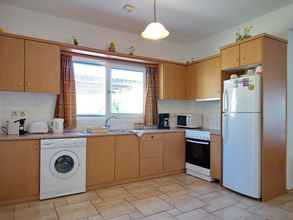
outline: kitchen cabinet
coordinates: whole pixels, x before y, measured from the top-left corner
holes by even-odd
[[[162,172],[163,170],[163,142],[161,134],[146,134],[141,138],[140,151],[140,175],[142,176],[146,176],[158,174]]]
[[[230,45],[221,49],[221,64],[222,70],[232,69],[236,69],[244,66],[261,64],[262,63],[263,55],[263,37],[256,37],[258,38],[254,38]]]
[[[87,140],[87,154],[86,167],[87,171],[86,175],[87,187],[92,187],[101,184],[109,183],[114,181],[115,159],[115,153],[114,136],[102,136],[100,137],[89,137]]]
[[[50,93],[59,94],[60,92],[60,54],[59,47],[55,45],[37,42],[31,41],[25,41],[25,91],[30,92]]]
[[[221,181],[222,175],[222,140],[220,135],[211,135],[211,177],[213,178]]]
[[[125,180],[135,178],[139,176],[139,141],[137,136],[135,135],[122,135],[124,136],[119,136],[115,137],[115,155],[116,160],[115,167],[115,179],[119,181],[120,180]]]
[[[28,199],[38,198],[39,190],[39,141],[35,140],[24,140],[20,141],[0,141],[0,146],[0,203],[7,203],[15,201],[24,201]]]
[[[221,50],[221,65],[222,69],[230,69],[234,68],[239,67],[240,63],[240,48],[238,44],[235,45],[226,47]]]
[[[181,65],[168,63],[164,63],[160,65],[160,99],[165,100],[183,100],[187,99],[186,96],[186,88],[185,84],[186,82],[187,68],[185,65]]]
[[[0,36],[0,67],[1,65],[0,72],[0,91],[15,91],[24,92],[24,40],[20,39],[10,38],[11,37]]]
[[[214,99],[220,99],[221,95],[221,77],[220,60],[219,56],[209,58],[205,59],[198,62],[190,65],[189,70],[188,76],[190,77],[188,81],[189,81],[188,87],[189,95],[188,94],[189,99],[203,100]]]
[[[245,42],[240,44],[240,66],[250,65],[257,64],[261,64],[262,62],[262,38],[258,38],[253,40]]]
[[[163,163],[164,171],[176,171],[181,170],[185,168],[185,137],[184,133],[168,133],[163,135]]]

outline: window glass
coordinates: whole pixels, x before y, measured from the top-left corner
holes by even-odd
[[[76,97],[77,111],[77,115],[81,116],[102,115],[106,115],[106,70],[105,66],[78,62],[74,62],[74,70],[76,86]]]
[[[111,102],[111,113],[122,114],[143,114],[143,95],[144,85],[143,87],[144,79],[144,72],[134,71],[129,70],[125,69],[112,69],[111,74],[111,95],[112,93]]]

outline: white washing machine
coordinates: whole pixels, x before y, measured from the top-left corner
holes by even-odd
[[[72,194],[84,192],[86,191],[86,138],[73,138],[69,139],[49,139],[41,140],[40,174],[40,200],[45,199]]]

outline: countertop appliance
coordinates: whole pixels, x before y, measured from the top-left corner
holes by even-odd
[[[86,138],[74,138],[72,139],[47,139],[41,140],[40,177],[40,200],[45,199],[57,197],[72,194],[84,192],[86,191]]]
[[[168,113],[160,113],[158,116],[158,128],[161,129],[169,129],[170,127],[170,114]]]
[[[177,127],[184,128],[198,128],[202,127],[202,115],[200,114],[181,114],[177,115]]]
[[[260,198],[261,184],[261,176],[260,172],[261,166],[261,76],[257,75],[251,75],[224,81],[223,106],[223,122],[222,126],[223,136],[223,185],[227,188],[253,198]]]
[[[33,134],[37,134],[48,133],[49,129],[48,131],[48,124],[46,122],[42,121],[37,121],[39,122],[32,122],[29,127],[28,130],[29,133]]]
[[[212,181],[213,180],[210,174],[211,153],[210,146],[210,132],[206,131],[194,130],[186,130],[185,134],[186,142],[186,173],[190,175],[198,177],[208,181]]]

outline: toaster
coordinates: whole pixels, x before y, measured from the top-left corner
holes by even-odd
[[[34,134],[44,133],[48,133],[49,129],[48,130],[48,125],[47,123],[43,121],[38,121],[40,122],[32,122],[29,127],[28,130],[29,133]]]

